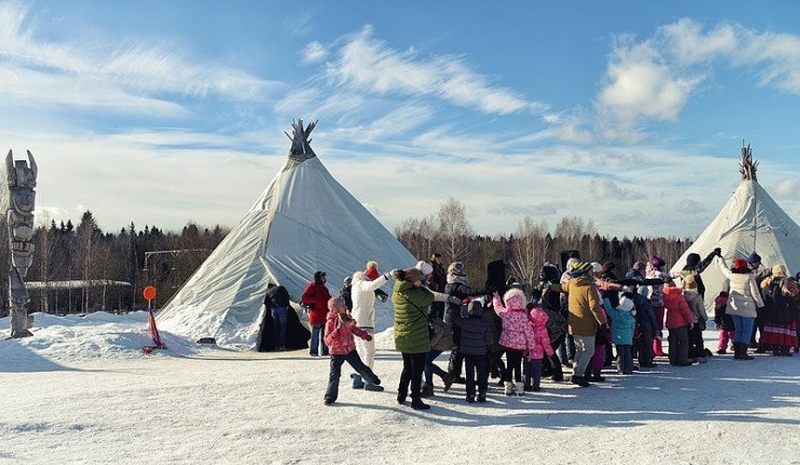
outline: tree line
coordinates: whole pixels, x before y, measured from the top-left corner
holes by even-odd
[[[155,226],[146,226],[139,231],[133,223],[115,233],[102,232],[91,211],[85,211],[76,227],[71,221],[38,226],[32,239],[36,247],[32,265],[25,279],[29,284],[30,302],[29,311],[61,314],[100,311],[127,311],[146,308],[147,303],[142,296],[142,288],[152,284],[159,290],[154,307],[163,306],[180,288],[231,229],[217,225],[211,228],[189,223],[179,233],[163,231]],[[471,284],[479,285],[485,282],[487,263],[501,259],[507,266],[506,273],[525,285],[535,284],[541,266],[547,261],[563,267],[562,251],[576,251],[583,260],[600,262],[613,261],[622,274],[637,260],[647,260],[656,254],[670,264],[674,263],[692,243],[688,239],[639,237],[609,238],[600,234],[593,222],[577,217],[563,217],[551,233],[546,223],[527,216],[520,221],[514,233],[489,236],[476,234],[468,218],[465,206],[454,198],[448,198],[440,206],[438,212],[427,217],[405,219],[394,231],[395,236],[416,258],[429,260],[433,253],[442,253],[445,266],[453,261],[464,261]],[[0,291],[4,297],[0,306],[0,316],[8,316],[8,279],[10,266],[0,267]],[[8,247],[0,248],[1,263],[10,263]],[[7,228],[0,228],[0,244],[8,244]]]
[[[224,227],[203,228],[191,223],[187,224],[180,233],[166,232],[155,226],[147,226],[138,230],[134,223],[116,233],[103,233],[91,211],[85,211],[76,227],[70,220],[58,224],[54,221],[36,227],[32,240],[35,247],[32,264],[25,279],[31,300],[27,311],[60,314],[100,311],[127,311],[146,308],[147,303],[142,296],[142,288],[152,284],[159,290],[154,305],[163,304],[174,294],[230,231]],[[9,264],[0,268],[0,291],[4,297],[0,306],[0,316],[8,316],[8,276],[10,265],[7,227],[0,228],[0,262]]]

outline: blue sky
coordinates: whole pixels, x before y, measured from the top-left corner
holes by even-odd
[[[513,233],[526,215],[553,228],[564,215],[591,220],[606,235],[696,237],[720,210],[739,182],[738,159],[742,141],[752,145],[760,182],[793,218],[800,219],[797,156],[800,151],[800,4],[793,2],[633,2],[476,2],[439,2],[69,1],[0,1],[0,140],[20,158],[30,149],[38,162],[37,221],[77,219],[89,208],[105,230],[114,231],[131,223],[178,230],[187,223],[234,226],[285,162],[292,119],[320,120],[311,144],[329,171],[391,231],[406,218],[432,216],[449,196],[463,202],[476,233]]]

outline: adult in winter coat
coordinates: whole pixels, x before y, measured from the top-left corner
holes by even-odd
[[[518,389],[514,382],[514,369],[521,376],[522,361],[523,357],[534,344],[535,334],[530,324],[526,304],[526,298],[523,291],[512,287],[504,294],[502,301],[498,293],[494,293],[492,301],[495,311],[502,320],[502,330],[499,340],[499,344],[506,349],[507,366],[503,378],[506,396],[524,392]]]
[[[438,253],[432,253],[430,263],[432,267],[432,273],[427,286],[431,290],[435,292],[445,292],[445,287],[447,283],[447,272],[442,262],[442,254]],[[444,303],[440,302],[434,302],[431,307],[431,316],[435,318],[444,319],[444,314],[446,307]]]
[[[310,351],[310,356],[328,355],[328,348],[324,342],[323,333],[326,320],[327,310],[327,304],[331,297],[330,293],[326,285],[326,274],[323,270],[315,272],[313,281],[308,284],[301,296],[301,303],[307,307],[308,311],[308,321],[312,329]]]
[[[460,378],[464,358],[460,351],[460,328],[452,321],[461,314],[461,302],[465,299],[469,299],[473,297],[484,296],[488,294],[487,288],[474,288],[469,286],[469,281],[466,275],[463,262],[453,262],[448,266],[444,293],[457,299],[460,304],[449,304],[445,310],[444,321],[452,326],[453,338],[453,345],[448,366],[448,373],[455,379]]]
[[[375,313],[374,306],[376,298],[375,291],[387,283],[392,278],[392,272],[383,274],[374,279],[370,279],[366,272],[358,271],[353,274],[350,293],[352,301],[352,315],[359,327],[374,337],[375,327]],[[356,340],[356,350],[364,362],[370,369],[374,368],[375,347],[374,338]],[[382,387],[364,383],[358,374],[352,374],[353,382],[353,388],[357,389],[363,387],[368,390],[383,391]]]
[[[429,338],[427,309],[435,300],[442,301],[447,301],[447,295],[433,292],[421,285],[423,277],[421,271],[415,268],[410,268],[396,271],[396,280],[391,298],[395,309],[394,326],[394,336],[396,349],[403,355],[403,369],[401,373],[397,399],[399,404],[404,404],[409,394],[409,385],[412,402],[411,407],[416,410],[424,410],[429,409],[430,405],[423,403],[421,396],[421,389],[422,377],[426,355],[431,348]]]
[[[291,309],[289,293],[285,287],[273,283],[269,283],[268,288],[265,294],[264,303],[266,309],[271,315],[273,321],[274,339],[277,350],[286,350],[286,336],[288,327],[289,311]]]
[[[666,310],[666,320],[665,325],[669,332],[668,340],[669,344],[668,351],[668,355],[671,365],[680,366],[688,366],[692,364],[689,360],[689,330],[694,324],[694,317],[681,289],[677,287],[673,281],[668,281],[664,288],[662,293],[664,305]]]
[[[653,279],[662,280],[662,282],[657,284],[650,284],[647,296],[654,310],[657,324],[657,335],[654,340],[653,350],[655,355],[659,356],[664,355],[662,344],[662,332],[664,325],[664,318],[665,308],[662,297],[663,287],[664,287],[663,280],[670,278],[669,273],[664,270],[666,262],[661,258],[654,255],[647,265],[646,274],[647,279]]]
[[[754,252],[748,256],[747,261],[749,267],[759,289],[761,289],[763,281],[771,275],[771,268],[764,265],[759,254]],[[749,343],[751,347],[757,348],[756,353],[764,353],[767,351],[767,347],[760,343],[760,339],[764,332],[763,319],[760,314],[757,314],[753,327]],[[757,343],[756,335],[757,331],[759,335],[759,340]]]
[[[734,259],[733,267],[729,269],[723,257],[719,255],[718,262],[721,271],[730,282],[727,312],[734,320],[734,358],[741,360],[752,360],[753,356],[748,356],[747,351],[757,314],[757,309],[763,307],[764,303],[757,283],[746,261],[740,258]]]
[[[795,317],[797,300],[800,296],[800,289],[795,279],[787,276],[787,270],[783,264],[773,266],[771,275],[762,282],[762,298],[765,304],[763,314],[763,329],[759,343],[763,346],[770,347],[774,356],[791,356],[791,349],[797,346],[798,341],[797,334],[797,325]]]
[[[476,391],[476,375],[477,379],[478,395],[477,400],[482,403],[486,401],[489,374],[487,352],[494,343],[490,323],[482,318],[483,306],[479,300],[470,301],[466,299],[459,308],[459,315],[452,315],[452,323],[459,328],[461,333],[461,352],[464,358],[466,369],[466,399],[468,403],[474,402]]]
[[[324,339],[330,351],[331,357],[329,379],[327,388],[324,398],[324,404],[329,405],[335,402],[338,397],[338,387],[341,374],[341,367],[344,362],[348,362],[359,374],[371,384],[379,386],[381,381],[368,366],[363,363],[355,349],[354,334],[362,339],[371,340],[372,336],[357,326],[356,322],[348,313],[344,301],[340,296],[329,299],[328,307],[331,312],[327,313]]]
[[[571,382],[585,387],[590,385],[584,376],[594,353],[595,345],[595,336],[599,326],[607,323],[605,316],[601,308],[600,294],[587,273],[593,268],[590,262],[579,262],[573,266],[572,274],[573,278],[565,283],[551,285],[550,289],[568,294],[568,308],[569,312],[568,325],[568,330],[575,340],[575,365]]]

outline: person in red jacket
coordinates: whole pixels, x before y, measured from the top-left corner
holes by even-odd
[[[330,293],[326,285],[326,273],[323,271],[318,271],[314,273],[314,280],[308,284],[301,296],[301,302],[308,310],[308,321],[312,328],[310,351],[310,356],[328,355],[328,348],[324,340],[323,333],[327,312],[327,304],[331,297]]]
[[[357,326],[356,322],[349,313],[344,303],[344,299],[340,297],[334,297],[329,300],[327,306],[330,311],[327,315],[324,336],[325,342],[330,349],[331,358],[329,378],[328,384],[324,398],[324,404],[329,405],[334,403],[338,397],[338,387],[341,375],[341,366],[347,361],[359,374],[365,380],[372,385],[379,386],[382,382],[367,365],[360,358],[355,348],[354,335],[368,341],[372,339],[371,335]]]

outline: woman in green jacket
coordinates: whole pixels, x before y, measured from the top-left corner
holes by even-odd
[[[435,301],[448,301],[448,295],[431,291],[422,285],[422,275],[419,269],[412,268],[397,271],[396,280],[391,298],[395,309],[394,336],[396,349],[403,355],[403,368],[400,379],[397,399],[399,404],[404,404],[409,392],[409,383],[412,402],[411,407],[417,410],[424,410],[429,409],[430,405],[424,403],[421,398],[421,385],[426,356],[430,349],[427,314],[429,306]]]

